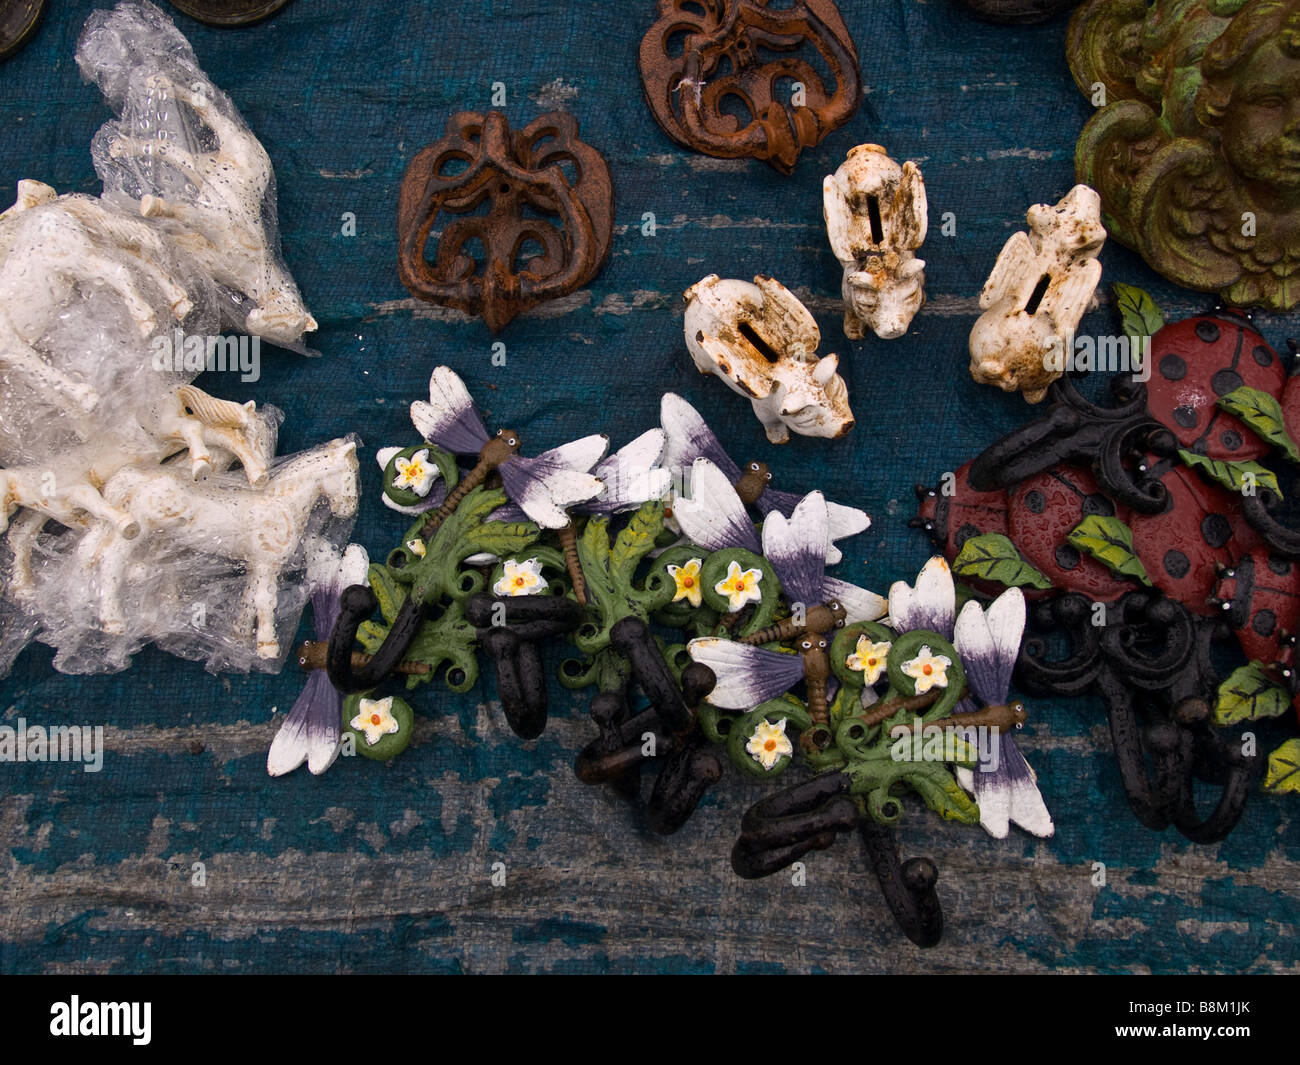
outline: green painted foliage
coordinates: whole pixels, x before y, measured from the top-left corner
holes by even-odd
[[[1219,685],[1215,714],[1217,723],[1225,725],[1279,716],[1291,708],[1291,698],[1284,688],[1267,675],[1260,663],[1252,662],[1237,669]]]
[[[1237,417],[1259,436],[1282,451],[1293,462],[1300,462],[1300,450],[1286,430],[1284,416],[1279,401],[1269,393],[1244,385],[1218,398],[1217,403],[1221,408]]]
[[[1025,586],[1038,589],[1047,589],[1052,586],[1047,577],[1023,559],[1012,541],[1003,534],[991,533],[971,537],[964,542],[952,565],[954,575],[965,580],[987,580],[1007,586]]]
[[[1263,488],[1282,496],[1276,476],[1269,470],[1256,461],[1232,462],[1216,460],[1180,448],[1179,454],[1187,465],[1199,470],[1207,476],[1231,491],[1241,494],[1254,494],[1254,489]]]
[[[1118,575],[1133,578],[1147,585],[1152,584],[1145,569],[1135,552],[1133,545],[1132,532],[1124,522],[1117,518],[1099,515],[1090,515],[1082,520],[1068,535],[1068,540],[1073,546],[1097,559]]]

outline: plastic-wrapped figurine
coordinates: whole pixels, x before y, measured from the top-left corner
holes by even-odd
[[[0,530],[7,548],[0,598],[0,673],[33,636],[56,647],[55,667],[71,673],[119,669],[148,641],[221,670],[276,669],[307,594],[300,578],[308,552],[343,542],[358,504],[355,440],[341,439],[284,459],[275,456],[279,411],[217,398],[187,383],[203,369],[253,369],[242,364],[249,342],[217,335],[223,322],[302,351],[302,332],[316,327],[279,255],[273,178],[266,154],[223,94],[203,76],[185,39],[153,4],[125,4],[90,16],[78,47],[77,61],[122,117],[102,127],[91,149],[106,190],[102,196],[64,195],[37,181],[20,181],[16,203],[0,216],[0,473]]]

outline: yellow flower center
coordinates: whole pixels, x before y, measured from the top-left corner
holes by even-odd
[[[776,741],[773,739],[769,739],[765,742],[764,749],[769,752],[775,750],[776,746]]]
[[[376,726],[380,725],[382,719],[379,714],[372,714],[371,719],[371,723]]]
[[[927,676],[933,674],[933,667],[928,663],[923,665],[922,670],[923,674]]]

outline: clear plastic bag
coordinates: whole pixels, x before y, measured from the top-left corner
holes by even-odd
[[[221,671],[278,670],[308,595],[308,562],[323,552],[338,556],[358,509],[357,440],[339,439],[291,456],[275,456],[281,412],[217,398],[189,384],[206,363],[177,359],[197,338],[201,357],[224,323],[303,352],[302,333],[316,327],[281,259],[276,223],[274,178],[266,154],[226,97],[203,76],[188,43],[159,9],[149,3],[125,3],[90,16],[78,46],[77,62],[120,117],[99,130],[91,149],[105,194],[60,196],[39,181],[22,181],[15,205],[0,215],[0,676],[33,637],[55,648],[55,668],[75,673],[120,670],[148,642]]]

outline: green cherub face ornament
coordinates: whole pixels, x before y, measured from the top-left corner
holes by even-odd
[[[1071,24],[1068,51],[1075,82],[1099,109],[1082,131],[1076,149],[1076,175],[1102,195],[1104,223],[1115,238],[1140,252],[1155,269],[1181,285],[1218,294],[1229,304],[1288,311],[1300,303],[1300,0],[1157,0],[1149,7],[1124,0],[1091,0],[1079,9]]]

